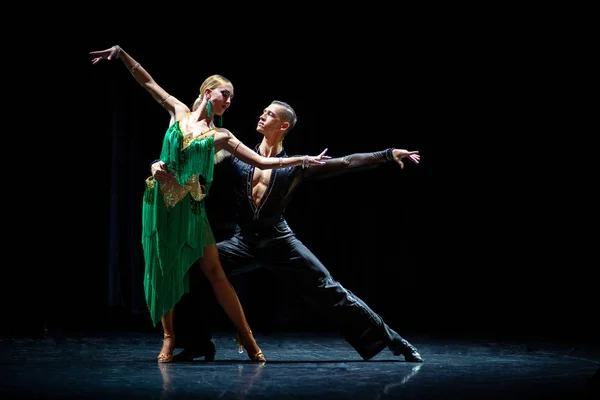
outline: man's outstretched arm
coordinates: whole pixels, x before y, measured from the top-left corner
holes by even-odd
[[[381,151],[366,153],[357,153],[341,157],[329,159],[324,165],[313,165],[308,168],[305,173],[305,178],[326,178],[339,175],[352,171],[361,171],[375,168],[383,164],[394,162],[398,163],[404,169],[404,160],[407,159],[418,165],[420,158],[419,151],[409,151],[402,149],[389,148]]]

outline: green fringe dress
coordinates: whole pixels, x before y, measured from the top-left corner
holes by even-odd
[[[194,262],[204,256],[204,248],[215,241],[206,213],[204,199],[212,182],[214,166],[214,134],[195,138],[182,132],[181,121],[177,121],[170,126],[165,135],[160,160],[166,164],[167,170],[174,173],[178,183],[169,188],[160,188],[158,182],[151,177],[147,179],[142,208],[142,243],[145,262],[144,285],[146,299],[153,325],[157,326],[162,317],[177,304],[184,294],[189,292],[189,271]]]

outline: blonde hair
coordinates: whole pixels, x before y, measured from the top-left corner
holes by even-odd
[[[194,111],[199,107],[203,99],[204,92],[207,88],[211,90],[222,85],[227,84],[231,84],[230,80],[221,75],[215,74],[217,75],[212,75],[205,79],[200,87],[199,92],[199,96],[194,102],[192,109]]]

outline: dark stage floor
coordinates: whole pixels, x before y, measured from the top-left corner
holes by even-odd
[[[245,354],[239,354],[231,333],[220,333],[215,336],[217,355],[215,361],[207,362],[202,359],[185,363],[158,364],[156,358],[161,345],[158,333],[104,333],[72,334],[63,332],[43,338],[3,338],[1,342],[0,399],[24,398],[57,399],[331,399],[583,399],[600,398],[596,378],[600,364],[600,353],[596,347],[584,344],[555,343],[523,341],[498,342],[484,339],[407,337],[419,350],[425,359],[425,363],[408,363],[401,357],[396,357],[387,349],[370,361],[363,361],[353,349],[337,335],[328,333],[274,333],[267,336],[256,333],[257,339],[268,360],[264,365],[251,362]]]

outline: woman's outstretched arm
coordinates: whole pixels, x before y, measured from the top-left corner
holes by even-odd
[[[185,113],[189,112],[189,108],[183,103],[174,97],[168,94],[136,60],[128,54],[125,50],[118,46],[113,46],[104,50],[90,52],[90,55],[94,56],[91,63],[96,64],[103,60],[108,60],[119,59],[129,71],[137,82],[160,104],[168,111],[171,116],[171,123],[181,118]]]
[[[278,158],[261,156],[245,145],[239,140],[228,130],[221,127],[215,135],[215,151],[225,149],[234,156],[245,162],[261,169],[272,169],[290,167],[301,165],[305,168],[311,165],[321,165],[326,163],[322,160],[332,158],[325,155],[327,148],[317,156],[280,157]]]

